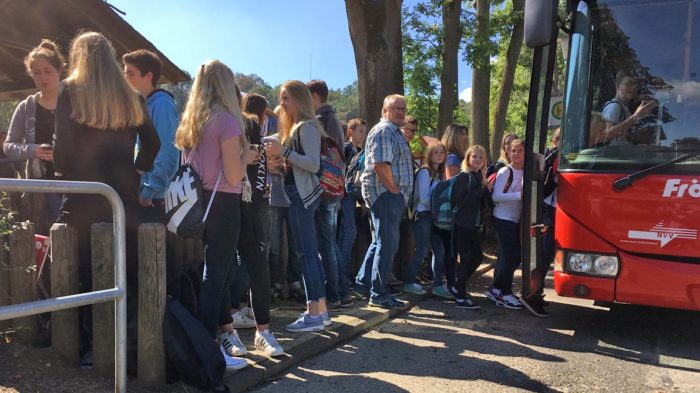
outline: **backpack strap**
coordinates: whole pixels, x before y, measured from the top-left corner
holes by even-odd
[[[505,186],[504,187],[503,193],[507,193],[510,188],[512,184],[514,175],[513,174],[513,170],[511,166],[507,166],[509,173],[507,181]]]
[[[212,195],[208,203],[205,213],[203,217],[202,222],[206,222],[208,215],[219,185],[221,179],[223,174],[223,168],[218,175]]]

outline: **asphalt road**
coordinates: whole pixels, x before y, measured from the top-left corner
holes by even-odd
[[[611,310],[594,306],[592,302],[560,298],[548,289],[552,318],[542,319],[533,317],[525,311],[515,311],[498,308],[481,294],[476,294],[475,299],[482,307],[479,311],[457,310],[452,303],[433,298],[418,305],[408,312],[330,351],[310,359],[264,386],[260,386],[254,391],[263,392],[503,392],[526,391],[551,392],[700,392],[700,313],[696,312],[633,306],[616,306]],[[489,276],[476,279],[472,287],[480,289],[489,282]]]

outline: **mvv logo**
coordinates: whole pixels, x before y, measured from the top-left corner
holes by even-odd
[[[697,240],[698,230],[696,229],[688,229],[664,227],[664,223],[662,220],[648,231],[640,231],[632,230],[628,231],[628,238],[631,239],[637,240],[658,241],[661,248],[662,248],[675,239]]]

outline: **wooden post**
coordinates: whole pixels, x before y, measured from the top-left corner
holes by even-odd
[[[0,307],[3,306],[10,305],[10,263],[8,247],[9,245],[9,241],[8,236],[4,235],[0,237]],[[0,321],[0,332],[6,331],[10,326],[9,321]]]
[[[10,304],[18,304],[37,300],[35,244],[34,235],[34,227],[32,223],[26,222],[18,225],[10,237]],[[16,332],[17,338],[26,343],[31,344],[35,342],[37,331],[37,315],[12,320],[12,325]]]
[[[35,225],[35,233],[44,235],[48,235],[52,224],[48,222],[48,214],[46,193],[30,193],[31,209],[31,216],[30,221]]]
[[[163,326],[166,302],[166,242],[165,229],[162,224],[142,224],[139,228],[138,254],[139,268],[138,279],[139,283],[138,332],[138,377],[139,383],[148,388],[160,388],[165,385],[166,369],[166,357],[163,336]]]
[[[92,309],[93,333],[93,368],[100,375],[108,377],[114,375],[115,339],[114,331],[115,323],[115,315],[114,302],[110,301],[93,305]],[[98,223],[92,225],[91,236],[92,270],[92,289],[97,290],[107,289],[115,287],[114,250],[114,235],[112,223]]]
[[[79,262],[78,253],[78,234],[76,229],[65,224],[54,224],[50,230],[52,255],[51,280],[51,297],[57,297],[75,294],[79,292],[78,266]],[[79,351],[79,320],[78,307],[66,310],[51,313],[51,336],[52,348],[62,356],[70,366],[78,367],[80,362]]]

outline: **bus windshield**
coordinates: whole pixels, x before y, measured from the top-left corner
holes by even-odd
[[[689,154],[700,153],[700,16],[699,5],[694,0],[599,0],[591,5],[581,2],[575,16],[571,41],[561,145],[561,169],[571,169],[627,172],[647,168]],[[700,158],[694,157],[668,167],[666,171],[691,174],[700,172]]]

